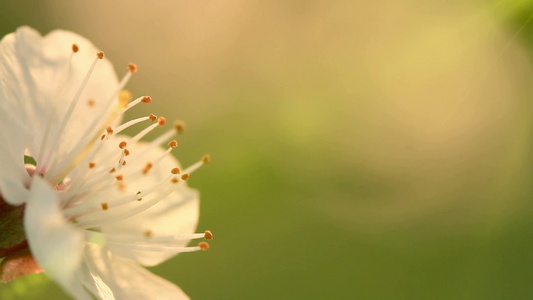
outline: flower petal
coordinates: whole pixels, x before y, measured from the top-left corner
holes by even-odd
[[[27,201],[24,219],[24,224],[30,249],[39,266],[45,270],[46,274],[55,280],[66,290],[76,297],[83,299],[89,297],[79,281],[79,277],[78,272],[82,257],[82,253],[84,245],[82,239],[84,235],[65,220],[57,203],[58,200],[54,190],[40,176],[35,176],[32,183],[29,200]]]
[[[28,198],[30,193],[21,183],[20,181],[7,177],[9,178],[0,178],[0,192],[7,203],[14,205],[20,205],[24,203]]]
[[[195,233],[199,216],[199,195],[197,191],[188,187],[184,181],[178,185],[177,190],[149,209],[125,220],[106,225],[101,228],[103,233],[133,237],[146,238],[146,232],[150,232],[150,236],[163,236]],[[123,246],[109,245],[110,249],[117,255],[134,260],[145,266],[154,266],[176,255],[177,251],[153,251],[137,249]],[[171,168],[179,166],[179,162],[171,155],[167,155],[163,160],[153,167],[147,175],[142,175],[139,179],[126,183],[133,188],[141,190],[169,178]],[[132,163],[126,167],[130,170],[141,171],[147,161],[160,156],[164,151],[159,148],[152,148],[141,158],[134,157],[135,153],[141,153],[147,145],[141,143],[132,148]],[[172,246],[181,247],[186,246],[190,240],[184,239],[173,243]]]
[[[161,278],[151,273],[142,267],[131,261],[117,256],[107,249],[95,246],[87,247],[85,260],[88,264],[91,275],[96,280],[95,283],[101,293],[97,294],[102,298],[107,299],[102,295],[106,295],[110,299],[153,299],[170,300],[189,299],[189,297],[178,287],[172,283]],[[113,294],[114,298],[109,297],[110,292]]]
[[[54,147],[54,151],[60,155],[70,152],[80,140],[89,138],[106,122],[111,111],[115,108],[118,101],[109,107],[104,104],[119,98],[114,96],[118,86],[118,80],[111,64],[107,59],[99,60],[80,97],[80,102],[74,110],[66,128],[59,128],[85,77],[96,56],[97,49],[89,40],[71,32],[56,30],[43,37],[36,31],[28,27],[20,27],[17,31],[4,37],[0,43],[0,77],[4,83],[4,100],[29,128],[33,135],[27,146],[31,155],[38,158],[41,148],[46,128],[50,125],[52,129],[49,137],[51,141],[46,148]],[[72,56],[72,43],[78,43],[79,51]],[[94,120],[101,120],[94,129],[90,127]],[[93,130],[87,137],[82,133]],[[60,138],[61,142],[56,141]]]
[[[4,98],[3,88],[0,82],[0,115],[3,115],[0,119],[0,143],[2,146],[2,155],[0,155],[0,194],[9,204],[16,205],[22,204],[25,200],[28,192],[25,185],[29,184],[30,178],[24,165],[24,154],[27,142],[30,136],[25,126],[19,121],[14,113],[10,113],[10,109],[7,107],[8,103]]]

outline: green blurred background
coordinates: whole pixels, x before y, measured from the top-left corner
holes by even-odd
[[[183,254],[151,270],[179,285],[194,299],[533,299],[533,38],[533,1],[384,0],[372,1],[271,0],[267,1],[80,1],[54,0],[50,1],[7,1],[0,4],[0,32],[2,36],[22,25],[30,25],[44,34],[59,27],[82,34],[106,52],[121,77],[128,61],[138,63],[139,71],[126,87],[136,95],[151,95],[155,102],[130,113],[129,118],[150,113],[187,121],[187,133],[181,137],[177,157],[187,166],[209,152],[214,161],[192,177],[189,184],[201,191],[201,216],[199,230],[210,229],[216,234],[208,252]],[[62,299],[67,297],[43,275],[34,275],[0,286],[0,299]]]

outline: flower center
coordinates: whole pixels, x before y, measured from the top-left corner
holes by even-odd
[[[179,145],[175,139],[167,143],[167,150],[153,157],[154,150],[177,134],[183,133],[186,125],[181,121],[176,121],[174,126],[149,143],[140,145],[139,141],[149,133],[167,124],[166,118],[158,117],[153,114],[127,121],[117,126],[111,126],[131,108],[141,103],[148,104],[152,102],[152,97],[142,96],[132,100],[131,94],[123,89],[133,74],[137,72],[137,65],[129,63],[127,72],[114,93],[101,111],[109,111],[118,98],[118,104],[109,117],[95,118],[93,122],[80,137],[73,149],[64,155],[60,155],[46,146],[60,144],[62,130],[68,127],[75,109],[81,102],[80,97],[97,63],[104,58],[104,52],[98,52],[59,125],[59,130],[52,130],[50,121],[44,136],[35,171],[49,181],[56,188],[65,219],[71,220],[76,227],[85,229],[87,234],[87,242],[94,242],[112,244],[119,246],[126,240],[141,243],[143,248],[158,247],[173,248],[176,253],[208,249],[208,245],[204,241],[195,247],[175,247],[171,243],[196,238],[212,239],[212,232],[166,236],[160,236],[147,227],[142,235],[136,236],[103,234],[102,227],[134,216],[147,210],[178,190],[184,182],[190,178],[190,174],[209,161],[210,157],[206,155],[201,160],[184,170],[176,166],[164,166],[164,160]],[[148,185],[143,182],[154,168],[168,168],[168,176]],[[151,123],[131,138],[121,136],[119,140],[116,136],[126,129],[144,122]],[[86,103],[90,109],[96,105],[94,99],[89,99]],[[79,52],[79,46],[73,45],[73,54]],[[144,188],[134,188],[138,185]]]

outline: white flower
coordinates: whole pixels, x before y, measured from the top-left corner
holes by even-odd
[[[0,205],[5,202],[0,208],[0,218],[11,212],[2,208],[25,205],[23,222],[26,242],[20,243],[20,236],[13,238],[12,249],[3,249],[5,258],[0,269],[3,281],[38,270],[36,264],[75,298],[91,300],[93,296],[104,299],[178,299],[187,297],[177,286],[146,271],[142,266],[153,266],[181,252],[189,252],[208,248],[207,243],[201,242],[195,247],[185,247],[191,239],[200,238],[212,239],[211,232],[194,233],[198,218],[198,193],[185,184],[191,173],[209,160],[208,156],[183,171],[170,152],[178,145],[175,140],[167,142],[185,126],[180,122],[150,143],[138,142],[147,133],[165,124],[166,120],[152,115],[121,123],[125,111],[140,103],[149,103],[152,98],[145,96],[129,102],[131,97],[123,88],[137,68],[131,63],[124,78],[119,82],[110,62],[85,38],[70,32],[57,30],[44,37],[31,28],[23,27],[3,38],[0,44],[0,165]],[[133,137],[119,135],[122,130],[142,122],[150,124]],[[24,164],[25,155],[36,160],[36,166]]]

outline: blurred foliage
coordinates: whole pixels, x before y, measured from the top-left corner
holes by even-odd
[[[178,158],[187,166],[209,151],[214,162],[191,176],[190,185],[201,190],[202,203],[199,230],[210,229],[216,234],[208,252],[184,254],[150,270],[176,283],[194,299],[533,299],[532,215],[533,145],[531,70],[532,21],[518,35],[530,52],[513,38],[532,13],[531,1],[291,1],[213,3],[120,1],[113,3],[99,1],[87,3],[56,0],[34,3],[30,10],[24,2],[5,2],[0,13],[0,33],[5,34],[25,23],[45,33],[58,27],[79,32],[107,51],[119,74],[130,59],[138,62],[140,71],[128,86],[135,95],[150,94],[155,99],[152,112],[188,121],[187,133],[181,137]],[[56,299],[63,294],[57,286],[41,282],[32,286],[22,279],[0,287],[0,299],[12,297],[27,286],[27,299]],[[148,113],[146,107],[132,111],[130,117]]]
[[[519,32],[520,39],[524,41],[529,48],[529,51],[533,51],[533,0],[505,0],[496,2],[496,4],[493,9],[498,12],[503,21],[507,24],[509,32],[512,34]]]
[[[0,289],[0,299],[6,300],[25,299],[44,299],[47,297],[47,293],[49,293],[49,288],[51,287],[49,279],[45,276],[40,274],[33,274],[18,279],[2,285]]]

